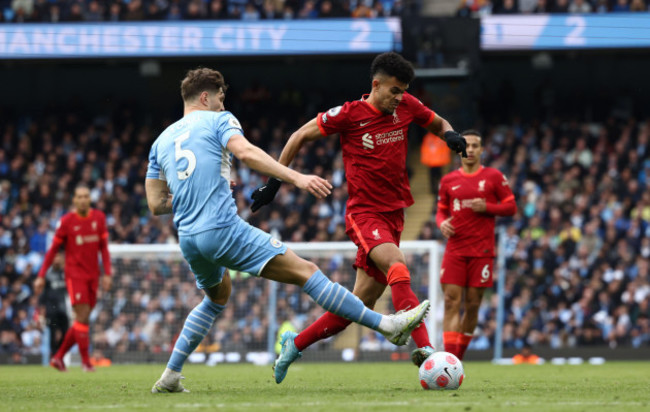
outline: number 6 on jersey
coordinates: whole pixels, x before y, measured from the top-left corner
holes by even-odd
[[[179,136],[174,140],[175,144],[175,158],[176,162],[184,158],[187,160],[188,164],[187,168],[181,171],[177,171],[177,175],[179,180],[186,180],[192,174],[195,169],[196,165],[196,156],[191,150],[187,149],[182,149],[181,144],[185,141],[189,139],[190,135],[190,131],[187,131]]]

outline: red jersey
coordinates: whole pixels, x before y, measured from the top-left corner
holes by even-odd
[[[374,212],[387,212],[408,207],[413,204],[406,166],[408,126],[413,122],[423,127],[428,126],[435,117],[435,113],[410,94],[404,93],[402,100],[393,114],[384,114],[370,104],[364,99],[353,101],[318,114],[317,121],[321,133],[325,136],[340,133],[342,152],[348,188],[347,213]]]
[[[108,234],[104,212],[95,209],[90,209],[87,217],[82,217],[75,212],[67,213],[61,218],[50,249],[47,254],[38,276],[44,276],[60,246],[64,244],[65,252],[65,278],[77,278],[91,279],[98,278],[100,274],[98,258],[98,254],[101,250],[105,273],[110,276],[111,272],[110,259],[108,252]]]
[[[510,188],[507,178],[497,169],[482,166],[479,170],[472,174],[467,174],[461,169],[449,173],[441,179],[439,192],[438,209],[446,217],[451,216],[455,234],[448,239],[445,253],[468,257],[495,257],[495,214],[474,212],[471,208],[471,201],[476,198],[484,198],[487,204],[514,202],[514,196]]]

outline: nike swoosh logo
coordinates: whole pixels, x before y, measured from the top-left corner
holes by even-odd
[[[444,371],[450,378],[452,378],[451,374],[448,372],[448,368],[446,367],[445,366]]]
[[[454,186],[450,189],[455,190],[456,190],[462,186],[460,185],[456,185],[458,186]]]
[[[361,122],[360,125],[362,127],[370,123],[372,121],[369,121],[365,122]]]

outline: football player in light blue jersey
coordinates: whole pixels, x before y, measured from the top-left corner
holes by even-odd
[[[366,308],[360,299],[338,284],[332,283],[314,264],[299,257],[281,242],[244,221],[236,214],[236,206],[230,190],[231,159],[234,155],[252,169],[292,184],[321,199],[330,194],[331,184],[318,176],[301,174],[280,164],[245,138],[239,122],[231,113],[223,110],[226,86],[222,75],[216,70],[200,68],[188,72],[181,84],[181,92],[184,103],[184,117],[167,128],[152,145],[145,185],[148,205],[154,215],[173,213],[179,236],[181,250],[195,276],[197,285],[207,296],[191,311],[176,342],[167,367],[152,389],[153,393],[187,391],[180,382],[183,363],[209,331],[216,318],[224,309],[231,292],[231,281],[226,269],[246,272],[280,282],[298,285],[324,309],[380,332],[396,345],[404,345],[413,329],[418,326],[428,311],[429,302],[425,301],[414,309],[394,315],[382,315]],[[294,360],[302,355],[288,339],[282,349]]]

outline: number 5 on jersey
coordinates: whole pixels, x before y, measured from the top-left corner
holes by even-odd
[[[190,132],[188,131],[179,136],[174,140],[175,144],[175,159],[178,165],[179,160],[183,158],[187,160],[188,164],[186,168],[181,171],[177,171],[177,176],[179,180],[186,180],[192,174],[195,169],[196,165],[196,156],[191,150],[187,149],[183,149],[181,146],[184,141],[188,140],[190,136]]]

